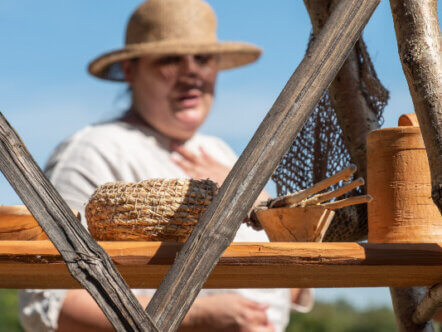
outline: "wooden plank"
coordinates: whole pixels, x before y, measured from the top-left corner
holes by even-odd
[[[157,330],[155,326],[127,285],[104,250],[99,246],[78,220],[67,204],[45,176],[31,156],[20,138],[0,112],[0,169],[33,216],[61,254],[70,272],[92,296],[117,331],[147,331]]]
[[[161,331],[173,331],[177,329],[221,255],[233,239],[237,230],[283,155],[288,149],[310,115],[322,95],[336,74],[378,4],[380,0],[344,0],[339,2],[323,29],[314,42],[299,66],[291,77],[223,184],[220,191],[206,211],[185,244],[182,250],[146,309]]]
[[[432,285],[442,280],[442,244],[368,244],[346,243],[234,243],[226,250],[205,284],[205,288],[269,288],[292,287],[363,287]],[[81,287],[69,274],[61,257],[50,241],[0,241],[0,288],[77,288]],[[157,288],[183,244],[154,242],[100,242],[101,246],[105,249],[131,288]]]

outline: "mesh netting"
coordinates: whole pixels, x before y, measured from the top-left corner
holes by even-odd
[[[321,180],[330,176],[346,167],[352,160],[344,141],[342,129],[339,125],[337,115],[330,98],[328,90],[323,96],[291,147],[278,166],[271,178],[276,182],[278,195],[284,195],[308,188]],[[360,81],[360,89],[370,109],[375,115],[380,128],[383,120],[382,115],[388,99],[388,92],[382,85],[377,76],[364,43],[361,38],[356,44],[355,48],[358,58],[358,65]],[[336,215],[323,241],[355,241],[365,238],[367,234],[367,218],[366,205],[357,205],[337,210]],[[364,189],[359,188],[345,195],[348,197],[363,194]],[[341,183],[330,188],[335,189],[343,184]]]

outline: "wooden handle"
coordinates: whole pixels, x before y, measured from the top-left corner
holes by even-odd
[[[358,204],[369,203],[372,199],[373,198],[369,195],[360,195],[362,196],[357,196],[344,199],[329,203],[321,204],[321,206],[328,208],[326,209],[334,210],[345,207]]]
[[[404,114],[399,117],[398,124],[400,126],[414,126],[419,127],[419,123],[417,119],[417,117],[415,113],[407,113],[409,114]]]
[[[316,195],[311,198],[307,200],[303,201],[301,205],[304,206],[319,204],[330,200],[337,197],[341,196],[346,193],[362,185],[364,185],[365,182],[362,176],[354,181],[339,188],[338,189],[321,194]]]
[[[275,200],[270,203],[270,207],[279,207],[293,205],[298,203],[312,195],[316,194],[321,191],[343,180],[348,180],[351,175],[356,172],[357,168],[354,164],[350,164],[348,167],[326,179],[323,180],[315,184],[311,187],[301,191],[275,199]]]

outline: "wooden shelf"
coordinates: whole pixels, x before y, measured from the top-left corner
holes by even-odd
[[[431,285],[442,281],[442,243],[414,244],[368,244],[346,243],[274,243],[233,243],[224,253],[216,267],[205,284],[206,288],[264,288],[297,287],[369,287],[388,286],[401,287]],[[79,284],[72,278],[58,252],[49,240],[42,241],[0,241],[0,288],[80,288]],[[112,258],[128,284],[133,288],[157,288],[181,248],[181,244],[154,242],[99,242]]]

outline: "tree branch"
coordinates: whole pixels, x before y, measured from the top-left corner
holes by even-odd
[[[429,161],[432,185],[432,198],[442,213],[442,61],[441,51],[442,47],[440,29],[437,14],[437,0],[390,0],[400,57],[422,133]]]
[[[427,293],[424,299],[419,303],[413,316],[413,322],[416,324],[422,324],[432,319],[437,312],[442,309],[442,284],[437,284],[428,289]]]

